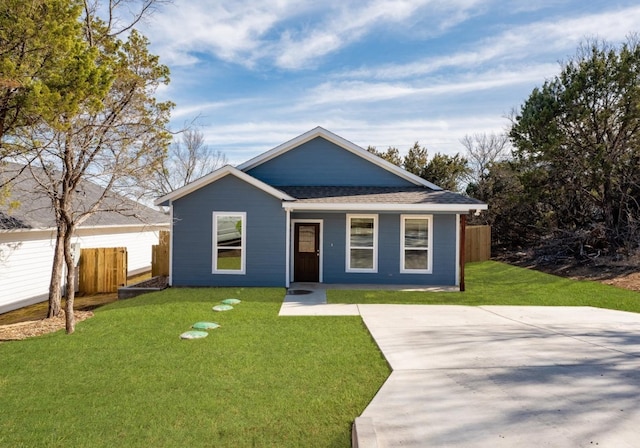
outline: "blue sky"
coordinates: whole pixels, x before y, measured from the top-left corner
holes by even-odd
[[[559,62],[573,56],[582,41],[598,38],[617,45],[632,33],[640,31],[640,7],[635,0],[522,0],[504,1],[476,0],[178,0],[163,6],[146,21],[141,31],[151,39],[151,48],[171,70],[171,84],[158,92],[158,97],[176,102],[172,123],[175,130],[197,117],[208,146],[225,153],[233,165],[244,161],[319,125],[361,146],[373,145],[382,151],[392,145],[404,152],[417,140],[432,153],[454,154],[465,151],[458,140],[468,134],[505,131],[509,123],[507,116],[522,104],[534,88],[560,72]]]

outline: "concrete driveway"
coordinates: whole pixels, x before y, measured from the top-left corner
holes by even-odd
[[[358,305],[359,313],[393,369],[392,374],[356,422],[359,447],[640,447],[640,314],[585,307],[547,307],[383,305]]]

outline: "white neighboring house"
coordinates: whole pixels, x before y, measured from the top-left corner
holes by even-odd
[[[38,187],[29,172],[23,172],[11,185],[9,198],[0,202],[0,313],[47,300],[54,251],[56,230],[53,211],[48,198],[38,192]],[[76,248],[126,247],[128,254],[128,273],[131,275],[151,269],[152,245],[158,244],[159,230],[169,230],[169,216],[133,201],[113,195],[106,203],[116,204],[121,212],[107,211],[98,212],[83,223],[77,231],[72,241]],[[78,192],[79,206],[84,201],[89,205],[105,191],[97,185],[85,180],[82,185],[82,191]],[[8,164],[0,169],[0,178],[17,175],[22,165]]]

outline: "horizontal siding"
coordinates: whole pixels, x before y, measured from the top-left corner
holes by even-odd
[[[291,219],[323,219],[323,283],[415,284],[444,286],[456,284],[456,215],[446,214],[433,214],[433,272],[429,274],[400,274],[400,213],[378,213],[379,232],[378,247],[378,273],[346,273],[346,215],[341,213],[293,213]],[[375,210],[361,214],[376,214]]]
[[[10,306],[32,298],[37,302],[48,293],[54,249],[52,240],[48,239],[32,240],[17,243],[8,241],[3,238],[0,242],[0,313],[15,308]]]
[[[25,233],[10,233],[0,234],[0,313],[46,299],[49,287],[55,242],[53,232],[27,232]],[[106,230],[92,229],[88,230],[82,229],[72,243],[79,242],[82,248],[117,247],[128,247],[128,272],[144,268],[149,268],[151,264],[151,246],[158,243],[158,231],[149,230],[139,231],[108,229],[109,234],[99,234]]]
[[[173,203],[173,213],[174,223],[173,230],[172,285],[177,286],[283,286],[285,282],[285,212],[282,208],[281,201],[259,189],[248,184],[232,175],[229,175],[180,199]],[[224,212],[246,212],[246,273],[242,275],[236,274],[212,274],[213,243],[212,228],[213,211]]]
[[[318,137],[248,171],[250,175],[270,185],[277,186],[412,186],[410,182],[320,137]]]

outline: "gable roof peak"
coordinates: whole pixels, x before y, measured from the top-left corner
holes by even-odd
[[[322,138],[400,177],[416,185],[425,187],[435,190],[442,190],[442,188],[391,163],[375,155],[363,148],[320,126],[318,126],[288,141],[237,166],[239,170],[246,172],[299,146],[318,137]]]
[[[253,186],[279,199],[289,201],[294,200],[294,198],[279,190],[247,174],[228,164],[208,174],[155,200],[154,204],[158,206],[166,206],[170,204],[170,201],[178,199],[188,194],[220,179],[228,175],[232,175]]]

